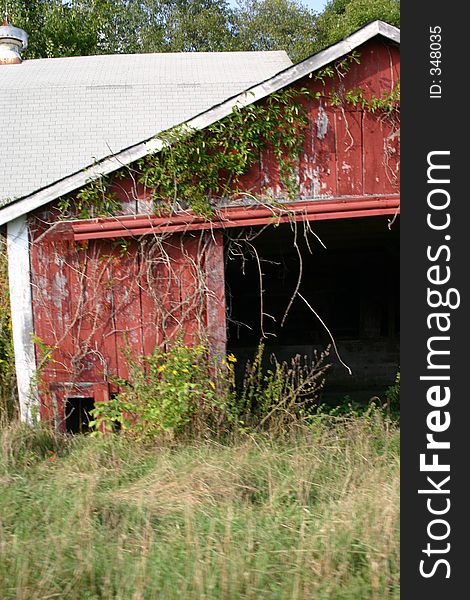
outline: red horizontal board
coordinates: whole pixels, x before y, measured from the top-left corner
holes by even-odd
[[[123,226],[118,230],[119,221],[113,219],[110,223],[111,229],[105,229],[105,223],[101,222],[98,230],[93,231],[88,223],[79,223],[73,224],[75,240],[102,239],[143,235],[155,233],[170,233],[201,230],[231,228],[246,225],[288,222],[290,220],[313,220],[313,215],[319,215],[324,214],[324,219],[338,212],[345,218],[356,216],[357,210],[362,212],[370,210],[379,215],[381,210],[396,209],[399,205],[399,196],[391,196],[386,198],[378,198],[374,200],[349,200],[322,202],[315,201],[302,203],[301,209],[296,205],[287,205],[283,210],[266,208],[236,208],[224,210],[219,216],[219,220],[209,221],[198,218],[184,220],[179,217],[169,219],[162,223],[161,219],[148,217],[135,218],[133,227]],[[388,211],[381,214],[389,214]]]

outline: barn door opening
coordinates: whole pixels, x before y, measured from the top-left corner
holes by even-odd
[[[67,397],[65,400],[64,412],[65,410],[65,428],[67,433],[80,434],[85,434],[90,432],[89,423],[92,419],[90,411],[94,408],[94,399],[91,397]]]
[[[327,374],[324,395],[325,401],[346,395],[359,399],[381,394],[393,382],[399,363],[399,246],[398,223],[390,231],[386,216],[315,222],[311,224],[314,235],[301,224],[233,231],[227,236],[225,255],[228,351],[237,356],[238,376],[239,380],[247,360],[251,359],[261,339],[266,345],[265,355],[274,353],[279,360],[288,360],[297,354],[313,359],[315,350],[323,351],[332,340],[324,326],[295,291],[297,287],[300,294],[320,316],[334,337],[342,358],[354,371],[351,377],[332,351],[326,361],[332,365]]]

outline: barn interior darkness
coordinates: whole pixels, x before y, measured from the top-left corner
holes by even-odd
[[[326,348],[331,340],[324,326],[300,297],[294,299],[283,326],[282,319],[296,288],[300,268],[302,274],[299,292],[324,321],[334,337],[341,359],[353,370],[351,376],[331,350],[326,362],[330,364],[321,401],[331,402],[347,395],[353,400],[366,401],[375,394],[383,398],[384,390],[392,384],[399,367],[399,224],[398,219],[389,227],[390,216],[319,221],[308,224],[312,231],[308,232],[304,223],[271,226],[249,230],[232,230],[225,247],[228,348],[237,358],[237,379],[241,380],[246,361],[252,357],[265,331],[266,356],[274,353],[279,360],[285,360],[299,353],[311,360],[315,349],[320,351]]]
[[[88,424],[92,419],[90,411],[94,408],[94,399],[91,397],[67,397],[65,403],[64,409],[65,419],[65,430],[69,433],[88,433],[90,429]]]

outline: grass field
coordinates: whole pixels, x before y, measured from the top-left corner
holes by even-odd
[[[78,599],[164,600],[169,599],[286,599],[382,600],[399,598],[399,432],[385,425],[379,414],[371,417],[353,417],[338,421],[329,420],[288,433],[282,439],[268,435],[244,436],[227,444],[205,441],[146,446],[130,442],[121,436],[61,438],[45,430],[32,431],[14,424],[1,431],[0,466],[0,594],[1,600]]]

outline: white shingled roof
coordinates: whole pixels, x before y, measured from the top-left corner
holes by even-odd
[[[0,65],[0,111],[3,131],[0,137],[0,205],[28,195],[87,167],[107,156],[115,154],[162,131],[179,124],[293,64],[284,51],[266,52],[186,53],[113,55],[27,60],[17,65]]]

